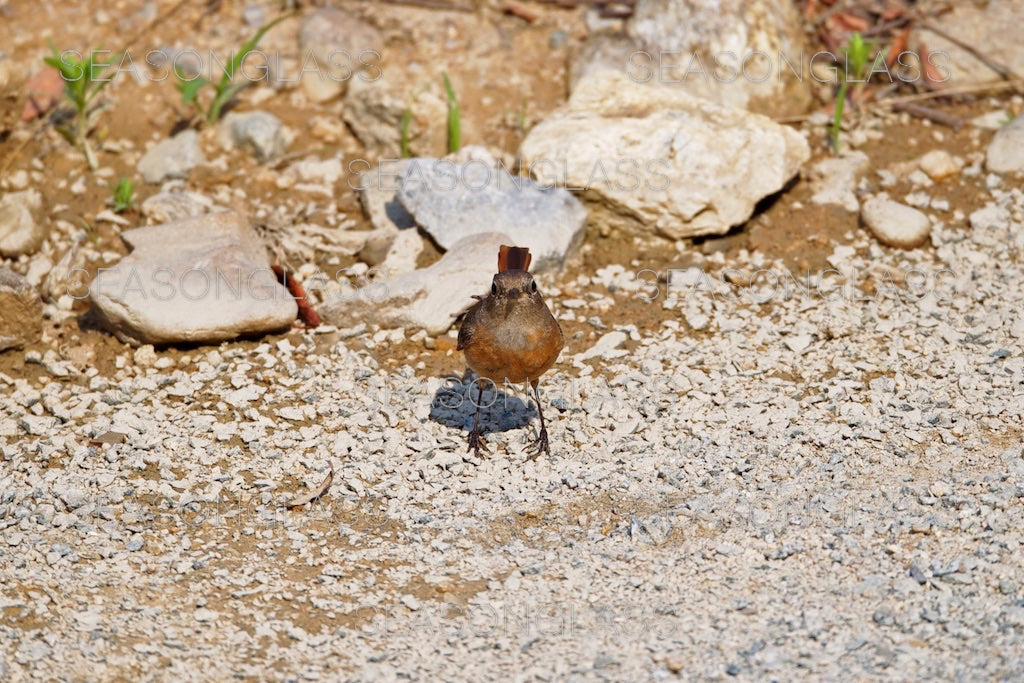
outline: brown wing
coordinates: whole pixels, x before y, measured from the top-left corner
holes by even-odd
[[[457,350],[462,350],[472,343],[474,336],[474,330],[477,329],[480,310],[483,302],[479,300],[466,314],[459,332],[457,340]]]
[[[518,270],[527,271],[529,267],[532,257],[528,248],[501,245],[499,249],[498,262],[498,272],[504,272],[508,270]]]

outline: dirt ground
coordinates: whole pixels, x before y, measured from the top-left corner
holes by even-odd
[[[457,87],[468,132],[463,143],[481,143],[513,156],[527,129],[565,101],[569,51],[587,35],[581,10],[550,3],[526,3],[538,17],[531,22],[503,11],[497,2],[437,4],[466,6],[468,11],[443,11],[422,3],[340,1],[334,4],[367,20],[384,35],[388,63],[412,65],[423,50],[475,53],[474,41],[495,42],[501,46],[486,62],[452,59],[447,71]],[[82,230],[106,261],[88,265],[91,270],[113,262],[127,252],[117,224],[98,220],[119,177],[135,178],[137,204],[160,189],[139,179],[131,151],[195,123],[173,86],[118,78],[103,97],[109,102],[95,131],[100,171],[94,173],[44,119],[21,121],[25,85],[34,70],[18,68],[0,90],[0,176],[29,171],[58,233]],[[869,258],[870,246],[857,214],[813,203],[807,179],[799,178],[779,196],[767,199],[749,222],[726,235],[677,244],[656,238],[644,240],[617,233],[588,235],[577,266],[549,280],[553,308],[590,290],[578,280],[612,264],[650,272],[654,282],[670,270],[700,265],[715,277],[726,267],[754,255],[804,276],[823,272],[837,246],[852,245],[858,257]],[[164,46],[208,45],[224,51],[253,32],[243,21],[247,2],[34,2],[14,0],[0,4],[0,49],[24,66],[26,55],[45,55],[51,42],[64,49],[100,47],[143,51]],[[278,187],[275,178],[287,161],[310,154],[364,158],[367,152],[341,119],[339,101],[298,106],[291,90],[281,90],[254,104],[244,90],[235,108],[268,110],[299,133],[285,159],[260,165],[247,150],[220,150],[207,132],[202,145],[223,162],[199,168],[187,180],[187,189],[222,198],[252,216],[271,206],[315,220],[329,202],[359,229],[370,229],[354,191],[343,191],[329,200]],[[387,496],[359,498],[350,492],[340,496],[330,520],[311,515],[301,531],[316,542],[336,542],[339,525],[353,530],[345,541],[356,560],[333,575],[332,581],[375,585],[374,590],[463,610],[489,587],[519,579],[521,570],[510,567],[487,576],[469,575],[453,564],[442,578],[403,575],[408,559],[395,560],[390,548],[413,534],[425,545],[443,537],[426,522],[419,526],[389,517]],[[568,534],[633,529],[632,520],[685,501],[683,493],[653,502],[637,491],[599,492],[571,504],[555,499],[496,518],[466,535],[467,543],[489,548],[524,542],[541,555],[564,545]],[[250,596],[223,577],[239,573],[258,555],[270,573],[292,587],[322,581],[321,568],[307,564],[304,550],[284,545],[274,552],[263,537],[230,520],[215,526],[197,525],[189,543],[210,553],[194,574],[211,585],[198,608],[228,614]],[[97,368],[101,377],[146,375],[144,368],[122,367],[135,351],[91,325],[86,301],[78,301],[71,318],[46,322],[44,341],[23,351],[0,353],[0,373],[41,385],[50,381],[44,365],[27,359],[51,351],[78,365]],[[903,114],[878,111],[865,117],[876,134],[857,147],[869,157],[872,170],[905,166],[936,148],[967,159],[982,153],[989,136],[966,124],[955,130]],[[452,334],[429,340],[367,343],[365,337],[346,340],[349,350],[392,372],[409,368],[422,382],[465,370]],[[601,326],[580,319],[564,322],[566,359],[591,347],[608,330],[630,325],[652,333],[679,315],[630,292],[616,292],[600,313]],[[310,634],[366,627],[365,614],[338,606],[313,609],[302,594],[255,597],[255,605],[268,621],[289,621]],[[140,611],[151,601],[170,606],[197,601],[188,581],[157,581],[167,567],[140,560],[133,585],[105,585],[103,592]],[[286,342],[301,348],[297,356],[329,355],[343,337],[338,331],[317,335],[304,347],[304,332],[298,331],[222,345],[219,352],[249,358]],[[965,121],[998,108],[1020,114],[1019,97],[980,95],[934,105]],[[982,179],[944,186],[943,193],[953,210],[967,216],[990,201]],[[157,349],[185,374],[205,371],[213,346],[186,346]],[[157,557],[161,536],[177,538],[189,523],[174,515],[160,516],[156,497],[150,502],[156,512],[147,549]],[[0,615],[0,625],[27,633],[47,629],[37,613],[10,605]],[[115,669],[122,680],[143,679],[154,670],[173,671],[173,658],[153,654],[149,661],[126,663]],[[238,655],[264,661],[264,677],[287,677],[294,672],[294,660],[255,648]],[[3,587],[9,604],[50,599],[59,606],[66,598],[34,584]],[[558,368],[565,378],[603,374],[610,381],[621,372],[598,359]],[[247,474],[252,491],[229,501],[229,506],[245,507],[261,499],[256,470]],[[235,436],[217,445],[235,457],[253,456],[251,443]],[[771,370],[778,382],[800,382],[802,368],[798,362]],[[810,136],[814,161],[832,155],[823,129]],[[282,491],[301,490],[311,474],[303,470],[276,482]],[[216,410],[218,398],[212,391],[180,400],[203,410]],[[122,645],[145,654],[149,636],[141,629],[126,635]],[[311,262],[326,272],[351,263],[320,252]],[[293,18],[268,35],[268,45],[296,34]],[[720,527],[709,521],[696,524],[687,536],[713,538]],[[1020,432],[994,435],[991,450],[1019,444]],[[926,246],[913,264],[941,266],[941,260]],[[900,198],[915,188],[903,175],[888,192]],[[659,551],[670,555],[679,529],[658,540]],[[156,480],[170,476],[151,462],[139,476]],[[74,374],[57,381],[88,388],[93,378]],[[264,647],[286,649],[290,637],[281,630]],[[925,468],[928,442],[908,457]],[[145,219],[133,208],[122,215],[133,228]],[[310,120],[320,117],[329,133],[310,132]],[[690,329],[688,338],[697,342],[716,332]],[[163,643],[189,639],[189,633],[162,634]],[[887,373],[879,371],[859,377],[864,387]],[[962,220],[949,222],[950,231],[970,232]],[[230,471],[229,455],[208,465]],[[543,535],[556,526],[567,531],[552,541]],[[679,674],[672,659],[661,655],[658,663]],[[296,421],[295,428],[316,428],[317,419]],[[284,3],[265,3],[268,19]],[[553,47],[552,34],[561,32],[567,42]],[[623,348],[633,352],[643,343],[630,339]],[[347,164],[341,187],[354,178]],[[343,677],[344,667],[319,673]],[[432,513],[428,502],[421,503],[424,520]],[[901,262],[898,251],[886,250],[892,262]],[[253,635],[257,626],[246,623],[239,627]],[[870,173],[867,183],[877,188],[878,176]],[[773,317],[767,305],[758,314]],[[24,271],[27,259],[13,265]]]

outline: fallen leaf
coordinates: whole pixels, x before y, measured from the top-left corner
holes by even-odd
[[[927,85],[934,89],[941,89],[943,86],[944,79],[942,74],[935,65],[931,62],[930,57],[931,53],[923,42],[919,45],[919,57],[923,72],[924,79]]]
[[[318,499],[326,493],[330,488],[332,484],[334,475],[333,463],[329,463],[330,469],[328,474],[320,486],[304,495],[294,499],[284,504],[286,508],[290,509],[307,504]]]
[[[533,23],[539,17],[536,13],[523,5],[513,0],[508,0],[503,9],[504,13],[520,18],[529,23]]]
[[[898,58],[901,53],[905,51],[912,26],[908,24],[899,34],[897,34],[890,44],[890,47],[885,60],[887,67],[891,68]]]
[[[888,6],[881,15],[881,20],[888,22],[906,16],[906,8],[899,3]]]
[[[32,76],[25,84],[28,98],[21,115],[21,121],[29,121],[43,115],[55,106],[59,102],[64,90],[65,83],[58,70],[52,67],[47,67]]]
[[[314,328],[319,326],[321,321],[301,283],[287,270],[278,264],[274,264],[271,268],[280,282],[284,285],[295,300],[298,308],[297,316],[307,328]]]
[[[871,25],[869,21],[863,18],[847,12],[838,12],[829,20],[846,31],[855,31],[862,32],[867,30]]]

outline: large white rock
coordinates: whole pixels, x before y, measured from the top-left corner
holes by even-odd
[[[469,161],[429,158],[413,159],[399,175],[396,197],[422,228],[445,250],[469,236],[483,232],[501,232],[511,237],[514,245],[529,247],[533,255],[532,270],[539,271],[561,267],[566,259],[579,245],[583,238],[587,213],[579,200],[563,188],[540,185],[529,178],[511,175],[489,154],[478,147],[477,156]]]
[[[807,56],[802,19],[795,3],[770,0],[638,0],[626,27],[626,34],[637,46],[625,68],[631,79],[659,82],[718,103],[776,115],[804,113],[810,103],[812,79],[806,74]]]
[[[497,255],[501,244],[514,244],[509,236],[501,233],[488,232],[471,235],[452,245],[442,258],[431,266],[366,286],[342,300],[327,301],[320,309],[321,316],[327,323],[348,327],[360,322],[374,323],[384,327],[401,327],[412,330],[421,329],[432,335],[442,334],[448,330],[457,318],[476,301],[471,296],[486,294],[497,266]]]
[[[1018,75],[1024,73],[1024,43],[1021,39],[1021,18],[1024,14],[1024,0],[988,0],[982,3],[972,2],[948,3],[948,12],[942,12],[930,20],[944,33],[957,39],[964,44],[977,47],[993,62],[1006,67]],[[1002,80],[1002,76],[969,51],[924,26],[915,26],[914,35],[918,43],[911,43],[911,49],[918,49],[921,44],[928,46],[930,60],[935,67],[939,78],[945,87],[970,86]]]
[[[90,297],[95,315],[101,324],[124,341],[139,344],[168,344],[180,342],[214,342],[286,329],[296,317],[297,307],[293,297],[278,282],[269,267],[265,248],[243,215],[232,212],[219,212],[166,224],[139,228],[121,234],[133,251],[112,268],[101,270],[90,286]]]
[[[519,150],[521,161],[540,182],[566,185],[581,191],[591,210],[591,220],[642,234],[656,232],[673,239],[722,233],[749,219],[758,201],[784,187],[810,155],[808,144],[800,134],[761,115],[708,102],[674,88],[639,83],[616,71],[597,71],[584,77],[566,105],[532,129]]]

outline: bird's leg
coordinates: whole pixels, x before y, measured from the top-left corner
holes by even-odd
[[[469,435],[467,452],[473,451],[475,457],[480,457],[480,450],[483,449],[485,453],[489,452],[486,447],[486,443],[483,439],[480,432],[480,414],[482,403],[482,386],[477,382],[477,398],[472,430]]]
[[[538,387],[540,382],[533,382],[534,399],[537,406],[540,422],[540,431],[537,439],[531,444],[530,448],[532,452],[529,459],[533,459],[540,455],[541,451],[545,453],[550,457],[551,453],[550,451],[548,434],[546,428],[542,410]]]

